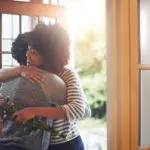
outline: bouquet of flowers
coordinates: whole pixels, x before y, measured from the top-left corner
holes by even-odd
[[[24,128],[24,131],[26,131],[30,133],[31,135],[32,133],[32,132],[39,129],[51,132],[52,131],[53,131],[54,134],[58,135],[58,134],[64,137],[65,136],[56,131],[52,130],[52,129],[52,128],[37,116],[29,120],[24,124],[22,124],[16,120],[16,117],[12,117],[13,113],[21,109],[23,109],[23,107],[17,107],[15,106],[13,101],[8,97],[4,98],[0,92],[0,117],[2,121],[8,120],[8,119],[18,122],[16,123],[20,123]]]

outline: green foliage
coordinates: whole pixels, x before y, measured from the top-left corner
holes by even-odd
[[[105,116],[106,110],[106,57],[105,38],[105,34],[104,30],[96,30],[92,25],[90,28],[86,30],[81,30],[83,31],[79,33],[75,39],[75,60],[76,68],[78,71],[86,96],[90,105],[92,109],[93,115],[93,117],[100,118],[104,116]]]

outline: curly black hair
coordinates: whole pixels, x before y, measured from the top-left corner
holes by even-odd
[[[26,54],[28,48],[28,44],[25,42],[24,37],[24,35],[25,37],[27,33],[23,33],[25,34],[19,34],[15,40],[12,44],[11,50],[12,56],[20,65],[26,65],[27,61]]]
[[[38,24],[32,31],[24,34],[19,35],[13,44],[12,53],[14,58],[21,64],[23,64],[24,61],[26,57],[25,54],[27,50],[27,45],[29,45],[34,49],[41,53],[41,54],[44,58],[44,68],[49,71],[55,73],[59,73],[64,67],[64,66],[68,64],[68,62],[70,54],[70,42],[69,37],[66,31],[61,25],[57,24],[51,24],[47,25],[43,24]],[[21,57],[22,59],[23,61],[21,61]],[[22,42],[22,47],[21,45]]]

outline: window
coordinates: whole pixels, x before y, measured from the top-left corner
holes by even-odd
[[[52,24],[56,22],[56,18],[42,17],[31,16],[23,15],[6,14],[2,14],[2,53],[1,57],[2,59],[2,68],[13,67],[11,66],[16,66],[19,64],[12,58],[11,53],[11,47],[12,43],[19,33],[22,33],[30,31],[37,25],[39,21],[47,24],[52,23]]]
[[[2,53],[1,51],[2,55],[2,67],[8,67],[18,65],[16,61],[11,57],[11,45],[13,41],[19,33],[19,15],[3,14],[2,15]]]

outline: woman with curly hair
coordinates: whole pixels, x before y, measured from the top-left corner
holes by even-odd
[[[4,81],[0,89],[0,94],[4,97],[9,97],[9,104],[15,106],[15,109],[22,108],[31,107],[29,108],[38,107],[52,107],[61,105],[66,104],[65,97],[66,90],[64,81],[58,76],[52,72],[48,72],[49,68],[46,68],[45,59],[47,58],[43,54],[36,50],[30,48],[27,43],[26,38],[28,38],[28,42],[32,42],[31,34],[34,34],[30,32],[29,33],[21,34],[17,37],[13,44],[12,49],[12,53],[14,58],[21,64],[27,64],[28,68],[35,67],[36,70],[41,73],[44,78],[42,82],[37,83],[37,82],[32,83],[29,79],[24,78],[25,72],[22,73],[23,77],[22,76],[18,76],[14,78]],[[53,118],[47,120],[45,117],[41,117],[35,116],[39,121],[35,123],[35,118],[31,128],[31,124],[32,118],[26,123],[23,120],[20,122],[12,120],[10,117],[4,118],[3,111],[7,106],[7,110],[11,110],[8,108],[7,101],[2,99],[0,107],[0,114],[2,118],[3,127],[2,131],[2,135],[0,138],[0,150],[12,149],[16,149],[23,150],[21,149],[33,150],[37,149],[38,150],[47,150],[50,142],[51,131],[42,130],[38,123],[43,122],[47,127],[46,123],[51,129],[53,125]],[[25,70],[27,69],[25,65],[21,67]],[[11,75],[12,73],[7,72],[6,76],[7,75]],[[5,116],[7,116],[7,112],[6,110]],[[2,71],[8,70],[7,68]],[[60,132],[54,132],[58,134]],[[20,123],[24,122],[24,124]],[[35,125],[36,123],[36,127],[34,127]],[[46,140],[49,139],[49,141]]]
[[[82,88],[80,82],[78,75],[75,70],[65,67],[68,63],[69,57],[69,52],[70,42],[67,34],[65,30],[61,26],[57,24],[53,25],[49,25],[39,24],[32,32],[24,37],[24,41],[29,45],[28,50],[26,53],[27,59],[23,59],[24,61],[20,61],[19,57],[26,56],[15,52],[14,45],[12,49],[13,57],[21,64],[26,63],[27,61],[27,66],[21,66],[13,68],[2,70],[0,73],[0,80],[2,81],[7,80],[13,77],[16,77],[22,75],[26,78],[33,81],[33,82],[37,81],[41,82],[43,79],[42,75],[38,69],[34,65],[34,61],[30,56],[31,52],[34,55],[36,50],[44,56],[43,65],[40,66],[40,69],[45,69],[51,72],[56,74],[63,79],[66,85],[66,98],[67,104],[57,107],[51,108],[53,107],[34,107],[30,108],[28,107],[21,110],[15,113],[14,115],[17,116],[17,120],[22,120],[25,122],[30,119],[36,116],[40,116],[50,118],[54,118],[53,129],[50,144],[48,150],[59,150],[63,149],[70,150],[84,150],[84,146],[77,126],[77,121],[82,118],[90,115],[90,109],[88,105]],[[53,131],[61,132],[65,137],[60,135],[56,135]]]

